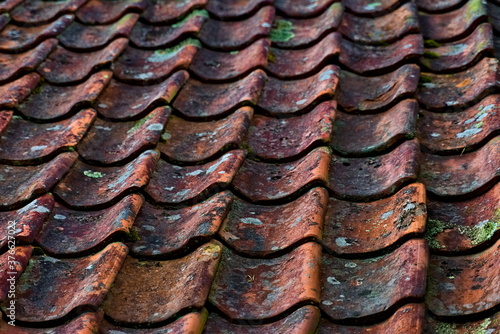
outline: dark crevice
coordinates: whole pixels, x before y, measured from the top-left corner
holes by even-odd
[[[500,128],[492,131],[484,138],[477,142],[464,147],[457,148],[444,151],[445,150],[438,150],[440,151],[430,149],[426,147],[422,142],[420,145],[421,151],[425,153],[440,156],[453,156],[467,154],[479,150],[488,144],[492,139],[500,134]]]
[[[28,322],[20,320],[18,316],[16,317],[15,322],[16,327],[37,328],[37,329],[50,328],[65,325],[74,320],[79,316],[85,313],[90,312],[95,312],[99,309],[93,305],[81,305],[71,310],[69,313],[68,313],[60,318],[41,322]],[[6,316],[5,312],[2,309],[2,314],[4,321],[11,321]]]
[[[471,199],[479,196],[487,192],[497,184],[500,179],[500,174],[492,176],[490,180],[481,186],[476,189],[464,194],[456,195],[441,195],[434,193],[427,188],[427,198],[438,201],[445,202],[459,202]]]
[[[441,14],[450,12],[460,8],[470,1],[468,0],[461,0],[460,2],[454,5],[444,8],[437,10],[431,10],[431,11],[424,9],[426,8],[418,7],[419,12],[425,13],[428,14]]]
[[[431,254],[440,256],[453,257],[465,256],[474,255],[485,251],[493,247],[500,238],[500,230],[497,230],[489,239],[482,242],[470,248],[465,250],[453,251],[445,251],[433,248],[430,249]]]
[[[429,310],[427,310],[427,314],[435,320],[437,321],[449,323],[457,323],[462,324],[484,320],[486,318],[494,316],[496,313],[500,312],[500,304],[495,306],[484,311],[472,314],[462,314],[454,316],[443,316],[437,315],[433,313]]]

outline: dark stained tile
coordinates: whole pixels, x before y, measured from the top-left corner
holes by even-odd
[[[174,107],[187,117],[211,117],[223,114],[243,104],[256,104],[266,79],[266,75],[263,71],[259,69],[239,80],[231,83],[215,84],[205,83],[192,79],[188,80],[179,93],[173,104]]]
[[[318,244],[311,242],[302,245],[282,256],[270,259],[258,259],[241,257],[224,248],[221,261],[210,292],[209,301],[229,317],[233,319],[266,319],[280,314],[296,304],[302,302],[319,302],[319,270],[321,249]]]
[[[499,294],[500,284],[497,283],[500,276],[500,269],[498,265],[498,258],[500,255],[500,239],[494,245],[482,252],[471,255],[464,255],[452,257],[434,255],[430,257],[428,277],[428,288],[426,296],[426,304],[430,311],[439,316],[458,316],[476,313],[487,310],[499,304]]]
[[[179,166],[171,164],[161,160],[149,184],[146,188],[146,192],[152,197],[154,201],[162,203],[179,203],[194,199],[205,192],[215,188],[224,188],[230,183],[243,161],[245,156],[245,151],[241,150],[234,150],[225,154],[218,159],[202,165],[192,166]]]
[[[301,116],[289,118],[276,118],[259,115],[254,116],[250,129],[247,142],[251,150],[251,152],[264,159],[281,159],[290,158],[298,155],[305,151],[312,145],[316,143],[326,144],[330,141],[332,132],[332,124],[334,120],[336,111],[336,103],[333,101],[326,101],[316,106],[313,110],[306,114]]]
[[[326,9],[323,13],[316,17],[308,19],[291,19],[287,17],[278,16],[275,20],[270,34],[270,38],[273,44],[279,47],[288,48],[304,46],[313,44],[325,34],[336,29],[339,25],[343,11],[343,7],[340,2],[336,2]]]
[[[171,75],[174,71],[181,69],[187,69],[198,49],[201,46],[198,40],[189,38],[170,48],[153,50],[147,50],[137,49],[129,46],[119,58],[113,63],[114,75],[119,79],[138,84],[148,83],[162,80],[167,76]]]
[[[308,17],[315,16],[323,12],[327,7],[331,5],[334,0],[278,0],[274,0],[274,3],[277,8],[287,16],[292,17],[302,17],[306,18]]]
[[[216,241],[212,241],[200,247],[190,254],[182,258],[166,261],[141,261],[131,257],[127,258],[110,291],[103,305],[104,312],[115,321],[123,323],[153,323],[165,320],[182,310],[190,307],[201,308],[205,303],[222,251],[222,245]],[[152,303],[155,307],[151,308]]]
[[[102,47],[112,40],[118,37],[128,37],[131,31],[138,19],[139,15],[134,13],[125,15],[119,20],[114,23],[106,25],[86,25],[79,22],[73,22],[58,38],[61,44],[68,48],[81,50],[98,48]]]
[[[13,112],[11,111],[2,110],[1,112],[0,110],[0,134],[2,133],[7,126],[11,120],[13,116]]]
[[[423,52],[423,41],[421,35],[411,34],[388,46],[374,46],[358,44],[344,39],[342,42],[342,50],[339,58],[340,62],[351,70],[358,73],[363,74],[373,73],[389,67],[393,67],[403,63],[409,62],[419,58]]]
[[[372,77],[364,77],[350,72],[344,71],[340,72],[339,86],[337,98],[338,103],[348,112],[357,110],[362,111],[370,111],[382,108],[389,105],[399,98],[413,95],[417,89],[420,72],[419,66],[413,65],[405,65],[392,72],[378,76]]]
[[[461,40],[441,45],[437,47],[426,48],[422,58],[420,58],[420,64],[434,72],[440,72],[454,70],[462,70],[477,59],[483,54],[488,53],[490,54],[494,52],[493,38],[491,25],[486,23],[478,26],[473,33]]]
[[[376,2],[371,1],[373,0],[346,0],[345,3],[346,8],[357,14],[367,15],[371,15],[378,14],[390,11],[395,7],[399,5],[399,0],[383,0]]]
[[[0,104],[1,108],[15,108],[20,102],[26,98],[37,85],[39,81],[40,77],[37,73],[30,73],[16,80],[12,81],[0,86]]]
[[[419,146],[417,141],[406,141],[390,152],[375,157],[363,158],[346,158],[334,155],[329,169],[330,188],[337,197],[353,200],[373,200],[393,194],[405,183],[416,179],[418,173],[419,159]]]
[[[77,154],[73,152],[60,154],[49,162],[35,166],[18,166],[0,165],[0,206],[4,209],[8,209],[21,203],[29,201],[35,196],[48,192],[61,177],[66,173],[77,158]]]
[[[318,99],[327,96],[333,96],[336,89],[339,78],[340,69],[336,66],[332,65],[327,65],[323,70],[316,74],[307,78],[303,79],[289,81],[285,81],[273,78],[268,78],[258,101],[257,105],[273,115],[287,114],[291,114],[301,110],[310,105]]]
[[[461,112],[445,113],[437,113],[421,110],[421,116],[418,120],[418,136],[421,144],[433,152],[447,152],[460,150],[461,151],[467,147],[477,146],[493,132],[500,130],[500,95],[490,95],[477,104]]]
[[[418,103],[414,100],[407,99],[402,101],[390,109],[382,113],[358,115],[341,112],[337,112],[332,134],[331,147],[342,154],[349,155],[364,155],[382,152],[392,147],[397,143],[406,138],[413,138],[415,135],[416,117],[418,112]]]
[[[72,13],[76,10],[88,0],[71,0],[55,1],[33,0],[28,1],[24,1],[10,12],[11,18],[20,23],[35,24],[47,23],[63,13]]]
[[[141,48],[149,48],[164,47],[173,43],[184,35],[191,34],[197,34],[208,17],[208,13],[204,10],[195,10],[182,19],[170,25],[153,25],[139,21],[134,27],[130,35],[130,41],[135,45]]]
[[[389,319],[374,325],[358,326],[351,326],[335,324],[324,318],[321,319],[318,329],[317,334],[328,334],[332,333],[343,334],[357,334],[378,333],[382,334],[399,333],[403,333],[407,334],[414,333],[424,333],[425,323],[426,325],[424,316],[425,312],[425,308],[423,304],[407,304],[398,309]]]
[[[127,233],[131,230],[135,218],[141,206],[143,199],[140,195],[133,194],[124,198],[112,207],[103,210],[95,211],[78,211],[69,209],[58,203],[56,203],[50,217],[43,226],[36,238],[37,243],[45,250],[53,254],[72,255],[89,250],[105,240],[110,236],[118,232]]]
[[[55,37],[63,31],[73,20],[73,15],[65,15],[53,22],[39,26],[27,26],[11,24],[7,25],[0,33],[0,51],[5,52],[24,52],[34,47],[44,40],[53,37]]]
[[[58,259],[48,256],[36,256],[32,257],[27,268],[20,278],[16,286],[16,320],[38,322],[58,319],[68,314],[71,310],[80,306],[87,305],[98,307],[104,298],[113,282],[127,254],[127,247],[120,243],[111,243],[105,249],[91,256],[73,259]],[[5,311],[5,305],[1,308]]]
[[[426,185],[428,191],[439,196],[461,196],[481,191],[481,188],[486,187],[500,177],[500,165],[498,162],[500,158],[500,136],[497,136],[481,148],[475,151],[461,155],[447,156],[440,156],[426,153],[422,153],[421,172],[418,179]]]
[[[496,1],[486,2],[487,6],[487,10],[489,18],[489,22],[492,24],[496,31],[500,31],[500,2]]]
[[[442,0],[438,1],[432,0],[417,0],[415,1],[419,8],[420,8],[428,12],[441,11],[446,11],[450,8],[455,6],[464,0]]]
[[[203,80],[211,81],[235,79],[248,73],[252,70],[259,67],[264,68],[268,65],[268,56],[270,41],[266,39],[260,39],[244,49],[239,51],[229,52],[224,52],[214,51],[203,48],[195,55],[191,64],[190,69],[197,76]]]
[[[220,19],[235,18],[248,15],[252,12],[258,7],[270,4],[274,4],[275,0],[210,0],[206,6],[206,9],[216,17]]]
[[[14,8],[20,4],[23,0],[4,0],[0,5],[0,11],[1,13],[5,12],[9,12]]]
[[[11,295],[15,296],[15,292],[12,292],[11,287],[15,286],[21,275],[27,266],[32,253],[33,247],[29,245],[27,246],[18,246],[11,248],[14,244],[11,244],[8,251],[1,255],[0,256],[0,300],[3,305],[11,305],[7,301]],[[14,309],[14,320],[16,315]],[[11,313],[6,310],[7,315]]]
[[[76,13],[77,18],[82,22],[88,24],[109,24],[123,17],[125,13],[132,11],[137,12],[142,12],[146,7],[148,3],[148,0],[134,0],[116,1],[94,0],[89,0],[81,7],[80,7]]]
[[[243,325],[231,323],[215,313],[211,313],[208,318],[207,324],[203,333],[208,334],[222,334],[229,333],[250,334],[273,333],[301,334],[304,333],[314,333],[320,319],[320,312],[315,306],[307,305],[301,308],[300,308],[284,318],[271,323],[263,324],[259,324]]]
[[[217,232],[229,209],[234,196],[228,191],[216,194],[205,201],[190,207],[174,210],[156,207],[146,202],[142,207],[136,219],[134,227],[137,233],[138,241],[133,242],[130,246],[131,252],[140,256],[151,256],[170,253],[181,250],[189,243],[197,239],[205,237],[212,237]]]
[[[265,38],[270,33],[275,11],[273,6],[265,6],[259,10],[256,14],[247,19],[238,21],[221,21],[214,19],[208,19],[199,33],[200,40],[206,45],[211,48],[224,49],[233,49],[242,47],[250,44],[259,38]]]
[[[428,333],[439,333],[439,331],[446,333],[462,334],[479,333],[495,333],[500,331],[500,312],[498,312],[493,315],[480,320],[470,322],[462,323],[455,323],[441,322],[431,317],[427,317],[428,325]]]
[[[397,41],[404,35],[411,33],[419,33],[419,24],[417,12],[414,3],[410,2],[403,5],[389,14],[378,17],[360,17],[346,12],[343,16],[339,29],[340,32],[349,39],[364,44],[383,44]]]
[[[269,60],[268,69],[270,73],[279,78],[286,79],[307,75],[309,76],[324,64],[340,53],[341,35],[336,32],[332,32],[314,45],[306,49],[290,50],[285,49],[271,48],[268,57]]]
[[[253,202],[260,202],[281,199],[291,195],[308,185],[313,183],[328,184],[328,165],[331,159],[330,150],[325,147],[320,147],[312,151],[304,157],[292,162],[280,164],[275,164],[246,160],[234,178],[233,185],[236,190]]]
[[[97,113],[91,109],[85,109],[80,112],[71,118],[55,123],[35,123],[21,119],[13,118],[2,133],[0,140],[0,161],[5,162],[11,162],[24,163],[35,162],[39,159],[55,153],[63,149],[76,146],[92,123]]]
[[[137,158],[126,165],[119,167],[99,167],[91,166],[79,161],[75,165],[59,184],[55,187],[54,191],[67,205],[77,207],[82,207],[86,208],[107,203],[113,200],[125,192],[142,187],[147,184],[156,164],[159,154],[157,151],[150,150],[143,153]]]
[[[417,98],[424,107],[431,110],[445,110],[448,108],[454,111],[454,108],[473,103],[474,101],[483,97],[490,91],[498,87],[497,79],[498,61],[494,58],[483,58],[480,62],[467,70],[462,72],[451,74],[444,74],[422,73],[420,78],[421,86],[417,93]]]
[[[9,23],[10,19],[10,17],[8,13],[4,13],[0,14],[0,29],[2,29]],[[8,0],[5,1],[1,3],[0,6],[2,6],[2,4],[6,4],[4,3],[10,1]],[[1,7],[0,10],[1,12]]]
[[[101,92],[109,81],[112,75],[111,71],[101,71],[92,75],[84,82],[80,84],[72,86],[55,86],[48,83],[43,83],[34,90],[33,93],[18,106],[18,110],[26,116],[32,118],[46,120],[62,117],[71,111],[86,105],[91,105]],[[29,74],[34,76],[38,79],[38,74]],[[48,105],[52,106],[49,108],[45,107]]]
[[[86,161],[98,164],[111,164],[119,162],[145,150],[145,149],[154,148],[160,139],[161,134],[169,116],[171,111],[168,106],[157,108],[143,118],[136,121],[124,122],[111,122],[100,119],[97,119],[82,142],[78,145],[78,152]]]
[[[497,183],[493,188],[481,196],[475,197],[469,200],[457,202],[444,202],[436,200],[428,200],[428,218],[426,238],[430,247],[433,249],[450,252],[466,251],[491,240],[496,232],[500,229],[500,183]]]
[[[148,22],[155,23],[164,23],[170,21],[174,21],[183,16],[191,9],[195,7],[203,7],[207,2],[207,0],[195,0],[176,2],[178,1],[164,0],[152,0],[149,4],[140,17],[144,19]]]
[[[18,54],[0,54],[0,83],[5,83],[11,81],[13,77],[18,76],[22,73],[34,70],[36,66],[38,66],[57,45],[57,39],[50,39],[41,43],[34,49]]]
[[[391,253],[380,257],[360,260],[342,259],[323,253],[323,258],[321,278],[321,285],[322,299],[320,304],[321,310],[334,320],[351,319],[357,319],[377,314],[386,310],[396,303],[407,298],[422,298],[425,292],[426,284],[426,273],[428,265],[428,249],[423,239],[412,239]]]
[[[317,187],[311,190],[296,200],[283,205],[269,206],[254,205],[238,199],[234,203],[228,217],[222,225],[219,234],[226,243],[239,252],[252,256],[261,257],[283,250],[304,239],[314,238],[320,240],[323,227],[324,214],[327,205],[328,193],[324,188]],[[288,231],[286,234],[281,231]]]
[[[109,84],[98,97],[94,106],[97,111],[106,118],[118,120],[124,120],[138,115],[148,109],[157,104],[169,103],[175,96],[189,76],[186,71],[178,71],[160,83],[150,86],[134,86],[122,83],[119,81],[112,79]]]
[[[242,107],[224,119],[208,122],[191,122],[175,116],[171,117],[162,136],[163,141],[157,146],[159,150],[173,160],[188,162],[194,162],[206,160],[220,151],[238,147],[246,135],[253,113],[252,107]]]
[[[339,200],[334,198],[330,198],[325,220],[325,225],[323,235],[323,245],[338,254],[357,254],[377,251],[396,243],[399,239],[416,233],[423,234],[426,222],[425,193],[425,187],[419,183],[414,183],[405,187],[391,197],[371,202],[359,203]]]

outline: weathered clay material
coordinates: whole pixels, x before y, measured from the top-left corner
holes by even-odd
[[[158,0],[153,2],[151,0],[147,7],[144,11],[141,17],[145,19],[147,22],[156,23],[163,23],[173,21],[175,22],[178,18],[186,15],[192,8],[199,7],[204,7],[208,0],[194,0],[179,2],[175,2],[168,0]]]
[[[458,323],[440,322],[431,317],[427,318],[428,326],[428,330],[431,334],[432,332],[437,333],[440,331],[446,331],[458,334],[482,333],[495,333],[500,331],[500,312],[498,312],[493,315],[480,320],[474,321],[475,322]]]
[[[416,5],[417,3],[418,7],[423,9],[428,12],[441,11],[446,11],[447,9],[455,6],[462,2],[461,0],[443,0],[439,1],[431,0],[416,0]]]
[[[57,1],[32,0],[28,1],[24,1],[18,6],[13,9],[10,13],[11,18],[20,23],[33,24],[33,25],[47,23],[53,20],[58,16],[64,13],[70,13],[74,12],[87,1],[85,0],[71,0]]]
[[[335,1],[333,0],[316,0],[312,1],[294,0],[274,0],[274,5],[287,16],[292,17],[308,18],[309,17],[315,16],[321,13],[330,5]]]
[[[26,327],[20,326],[17,322],[15,327],[10,325],[2,320],[0,320],[0,333],[4,334],[46,334],[47,332],[53,334],[65,334],[69,333],[76,334],[91,334],[99,332],[99,323],[102,318],[102,311],[97,313],[91,312],[87,312],[79,315],[67,323],[56,327],[44,328],[38,328]]]
[[[373,16],[377,15],[381,13],[386,13],[393,10],[393,8],[398,6],[399,0],[383,0],[376,2],[371,1],[373,0],[345,0],[345,5],[348,9],[357,14],[368,16],[373,15]]]
[[[91,25],[100,24],[108,24],[118,20],[123,17],[125,13],[130,11],[141,12],[148,6],[148,0],[134,0],[116,1],[94,0],[88,0],[76,13],[76,15],[81,22]]]
[[[208,2],[206,7],[209,12],[220,19],[235,18],[247,15],[254,11],[258,7],[264,6],[266,4],[273,4],[276,0],[212,0]]]
[[[16,80],[12,81],[0,86],[0,108],[13,108],[17,107],[19,103],[25,99],[37,85],[39,81],[40,77],[37,73],[30,73]]]
[[[15,286],[18,282],[19,278],[27,266],[32,253],[33,247],[29,245],[27,246],[17,246],[0,255],[0,302],[4,305],[9,305],[11,298],[8,298],[8,294],[12,294],[11,290],[11,286]],[[11,281],[13,277],[15,281]]]

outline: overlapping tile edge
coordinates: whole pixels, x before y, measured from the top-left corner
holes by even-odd
[[[110,55],[96,61],[75,78],[54,83],[71,87],[85,82],[90,92],[54,116],[37,114],[34,120],[22,107],[28,90],[37,95],[43,82],[29,84],[29,88],[10,86],[0,122],[0,135],[21,118],[35,126],[61,131],[59,124],[85,109],[94,116],[68,140],[71,146],[22,138],[23,146],[0,142],[0,147],[10,155],[0,167],[2,246],[0,296],[7,296],[8,232],[16,234],[18,327],[8,326],[9,298],[2,299],[3,320],[0,333],[43,333],[51,328],[57,333],[150,333],[170,330],[179,333],[275,333],[454,332],[499,330],[500,274],[493,260],[497,256],[500,225],[498,182],[500,176],[497,66],[491,47],[498,35],[478,34],[482,47],[456,47],[485,25],[488,11],[496,29],[495,2],[465,1],[458,5],[453,1],[434,13],[426,1],[385,0],[380,2],[322,1],[304,7],[304,1],[195,0],[176,7],[167,1],[155,1],[155,5],[143,0],[128,0],[113,4],[98,0],[67,0],[62,4],[49,6],[35,0],[29,16],[24,2],[14,2],[1,11],[15,11],[9,24],[47,25],[73,13],[83,26],[114,24],[126,16],[140,14],[140,23],[153,23],[158,30],[181,30],[156,50],[126,43],[134,28],[125,29],[89,52],[96,52],[119,43]],[[206,19],[182,33],[181,26],[194,18],[211,18],[213,27],[220,19],[262,25],[244,41],[214,51],[196,36]],[[3,54],[8,66],[1,74],[4,86],[34,71],[57,72],[57,56],[48,71],[45,62],[55,50],[56,32],[42,32],[42,36],[29,36],[51,47],[19,63],[15,54]],[[108,88],[111,74],[114,80],[140,88],[148,104],[106,99],[112,105],[104,105],[97,96]],[[98,134],[104,143],[106,131],[124,141],[105,143],[105,152],[97,159],[87,160],[79,154],[81,143],[94,144],[88,133]],[[293,55],[294,48],[310,48],[329,39],[341,56],[312,53],[302,72]],[[320,20],[328,10],[334,16],[332,26],[312,31],[316,36],[295,35],[294,22]],[[182,90],[191,83],[241,90],[238,94],[194,95]],[[165,130],[174,118],[192,125],[188,140],[198,153],[190,156],[180,133]],[[292,69],[299,77],[282,77],[267,68],[275,63]],[[374,51],[369,64],[350,62],[362,49]],[[347,126],[359,131],[359,138],[337,145]],[[74,76],[67,67],[73,60],[69,51],[60,67],[66,73],[54,73],[48,77]],[[363,22],[373,30],[349,31],[344,20]],[[394,52],[404,40],[412,40],[410,56]],[[110,119],[99,111],[104,109],[134,110]],[[388,35],[389,46],[384,40],[384,21],[400,23]],[[267,6],[276,6],[261,21],[249,20]],[[175,107],[177,91],[184,95],[183,110]],[[257,47],[250,60],[242,57],[253,42]],[[87,234],[84,228],[99,229],[101,223],[105,235]],[[53,98],[49,87],[41,98],[49,105]],[[90,83],[90,76],[100,72],[104,82]],[[440,128],[447,121],[455,125],[451,134]],[[449,24],[446,37],[431,34]],[[217,59],[197,59],[199,50]],[[253,73],[260,77],[231,86]],[[148,56],[120,58],[129,51]],[[23,228],[12,231],[7,222],[15,221]],[[150,85],[156,86],[153,100],[146,92]],[[20,158],[28,147],[30,159]],[[218,127],[207,132],[211,121]],[[238,41],[238,29],[230,39]],[[266,138],[247,138],[254,133]],[[157,93],[160,82],[165,94]],[[203,101],[189,101],[191,95]],[[472,301],[464,305],[464,295]]]

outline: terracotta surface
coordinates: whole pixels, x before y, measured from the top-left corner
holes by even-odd
[[[30,73],[18,79],[5,84],[0,86],[0,106],[3,108],[12,108],[17,107],[20,102],[28,96],[31,92],[37,85],[39,81],[40,77],[37,73]]]
[[[306,17],[304,18],[315,16],[322,12],[330,5],[335,1],[333,0],[315,0],[311,1],[309,0],[305,1],[301,0],[274,0],[274,6],[281,11],[286,15],[290,17]]]
[[[428,320],[428,332],[446,331],[459,334],[480,333],[482,332],[487,333],[494,333],[500,331],[500,313],[498,312],[493,315],[477,321],[462,323],[453,323],[441,322],[429,317]]]
[[[375,3],[370,0],[349,0],[345,1],[345,7],[357,14],[366,15],[371,15],[375,16],[381,13],[386,13],[395,9],[398,5],[399,0],[383,0]]]
[[[448,9],[458,5],[463,1],[459,0],[443,0],[439,1],[429,0],[417,0],[416,2],[419,8],[421,8],[429,12],[448,10]]]
[[[263,6],[267,4],[272,4],[276,0],[211,0],[207,3],[206,7],[209,12],[220,19],[225,19],[230,18],[232,19],[246,15],[256,10],[256,8]]]
[[[107,24],[116,21],[123,17],[125,13],[132,11],[136,12],[140,12],[146,8],[148,1],[146,0],[129,0],[116,2],[101,0],[88,0],[76,13],[77,18],[82,22],[88,24]]]
[[[70,13],[74,12],[87,1],[85,0],[76,0],[54,1],[48,2],[41,0],[33,0],[31,1],[24,1],[10,12],[10,16],[17,22],[31,24],[42,24],[51,21],[55,18],[63,13]]]
[[[173,2],[169,0],[158,0],[153,2],[151,1],[141,16],[143,18],[148,22],[157,23],[163,23],[177,20],[179,17],[183,17],[187,12],[196,7],[203,7],[207,2],[207,0],[194,0],[179,2]]]
[[[11,120],[13,116],[13,112],[11,111],[0,111],[0,133],[2,133],[7,126]]]
[[[29,246],[18,246],[11,248],[9,245],[9,250],[1,255],[0,256],[0,302],[5,305],[10,305],[11,296],[8,296],[16,293],[11,291],[12,287],[18,284],[19,278],[27,266],[32,253],[33,247],[28,245]]]

